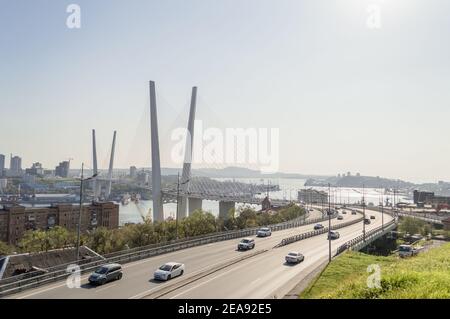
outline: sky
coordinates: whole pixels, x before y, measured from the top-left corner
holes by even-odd
[[[115,167],[150,167],[150,145],[148,80],[156,81],[162,166],[175,168],[170,156],[173,146],[170,137],[175,127],[186,127],[192,85],[198,87],[197,119],[202,120],[203,126],[223,130],[227,128],[279,128],[278,169],[283,172],[332,175],[348,171],[418,182],[450,180],[449,108],[450,104],[450,36],[449,1],[443,0],[134,0],[127,1],[110,0],[0,0],[0,153],[22,156],[24,168],[37,161],[50,168],[72,157],[71,168],[81,167],[81,161],[92,167],[91,130],[96,129],[100,167],[107,168],[113,132],[117,130]],[[81,28],[67,28],[67,6],[73,3],[81,8]]]

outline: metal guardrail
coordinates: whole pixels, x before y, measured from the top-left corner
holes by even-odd
[[[67,266],[75,264],[80,266],[98,261],[104,261],[119,256],[157,248],[161,248],[179,243],[183,243],[195,240],[213,238],[223,238],[222,240],[230,239],[248,236],[248,230],[253,230],[255,234],[260,227],[254,227],[254,228],[243,230],[233,230],[210,234],[201,235],[192,237],[175,240],[168,242],[159,243],[128,249],[86,259],[66,263],[51,267],[45,269],[47,273],[50,273],[67,269]],[[300,226],[305,224],[317,222],[314,220],[308,221],[309,215],[309,211],[306,214],[295,219],[270,226],[272,231],[276,231]],[[31,272],[0,280],[0,293],[3,285],[21,280],[25,280],[33,277],[42,276],[37,271],[35,275]],[[221,241],[220,239],[215,241]]]
[[[98,260],[90,260],[82,265],[78,264],[81,274],[91,271],[100,266],[107,263],[119,263],[123,264],[155,256],[179,250],[216,242],[255,235],[257,230],[261,227],[257,227],[249,229],[225,232],[219,234],[203,236],[168,244],[164,244],[156,247],[142,247],[132,251],[128,250],[124,251],[117,255],[112,254],[103,256],[104,260],[98,256]],[[67,266],[75,264],[75,262],[53,267],[48,273],[20,280],[14,277],[9,278],[0,281],[0,297],[19,292],[47,284],[67,278],[71,274],[67,272]],[[324,218],[319,218],[311,220],[307,220],[309,213],[298,218],[293,221],[289,221],[274,225],[269,226],[273,231],[277,231],[301,226],[318,222],[324,220]]]
[[[275,247],[279,247],[283,246],[302,240],[315,236],[327,233],[329,229],[330,228],[326,227],[319,230],[315,230],[286,238],[285,238]],[[361,217],[361,218],[347,222],[331,226],[331,230],[333,230],[343,228],[353,224],[355,224],[362,221],[364,217]]]
[[[363,247],[369,243],[375,238],[377,238],[394,229],[397,225],[397,221],[398,220],[394,219],[389,222],[372,230],[368,231],[365,235],[361,235],[353,239],[348,241],[342,245],[338,247],[337,251],[335,255],[336,256],[349,249],[358,250]],[[363,246],[359,245],[363,243]]]

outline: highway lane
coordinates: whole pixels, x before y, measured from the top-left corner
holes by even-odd
[[[122,280],[112,282],[100,287],[92,287],[86,283],[88,275],[82,276],[82,286],[78,289],[71,289],[67,287],[64,281],[30,290],[14,295],[8,297],[11,298],[41,298],[50,299],[65,298],[69,299],[76,298],[91,298],[95,299],[110,298],[139,298],[162,287],[167,283],[154,282],[151,280],[154,270],[164,263],[170,261],[183,262],[186,266],[185,276],[191,274],[201,271],[212,266],[252,252],[239,252],[235,250],[239,239],[231,240],[195,247],[166,254],[138,261],[124,265]],[[306,225],[300,227],[274,232],[270,238],[256,238],[256,250],[263,249],[270,249],[280,242],[283,238],[312,230],[313,225]],[[345,222],[361,217],[358,215],[352,215],[348,214],[343,221],[332,220],[333,224]],[[176,278],[169,282],[180,280],[180,278]]]
[[[238,299],[283,297],[302,279],[328,258],[328,245],[327,234],[317,236],[282,247],[274,249],[264,254],[256,256],[203,278],[166,295],[162,298],[173,298],[192,299],[197,298],[206,299],[221,299],[234,298]],[[339,246],[362,233],[362,222],[339,230],[341,237],[337,240],[332,240],[332,250],[333,256]],[[305,256],[305,261],[297,265],[285,265],[284,260],[285,255],[291,251],[301,251]],[[381,225],[381,213],[371,211],[367,211],[367,216],[372,215],[377,216],[370,225],[366,225],[366,232]],[[391,221],[392,217],[386,214],[385,222]]]

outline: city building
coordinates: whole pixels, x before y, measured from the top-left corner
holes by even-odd
[[[0,211],[0,240],[9,244],[16,245],[20,240],[25,232],[29,230],[38,230],[36,229],[46,230],[56,226],[61,226],[73,231],[77,229],[79,214],[79,206],[70,204],[55,204],[47,207],[28,207],[17,205],[5,205]],[[85,233],[86,231],[94,229],[98,227],[105,227],[109,229],[114,229],[119,227],[119,205],[112,202],[97,202],[87,205],[83,205],[82,211],[81,232]]]
[[[64,162],[60,162],[59,164],[55,169],[55,176],[58,176],[63,178],[67,178],[69,174],[70,164],[70,162],[68,161],[62,161]]]
[[[450,207],[450,197],[446,196],[438,196],[433,193],[435,192],[425,192],[414,190],[413,194],[413,198],[414,202],[418,207],[422,207],[425,205],[430,205],[434,208],[441,209],[446,208],[444,209],[449,209]]]
[[[136,166],[131,166],[130,169],[130,177],[131,179],[135,179],[137,176],[137,170]]]
[[[20,176],[22,172],[22,160],[19,156],[15,156],[13,157],[11,153],[10,166],[9,175],[12,176]]]
[[[413,202],[419,206],[423,205],[425,203],[429,203],[434,196],[434,193],[432,192],[426,192],[422,191],[414,190],[413,195]]]
[[[44,174],[44,170],[41,163],[37,162],[35,163],[33,163],[31,168],[26,169],[25,172],[26,174],[36,176],[43,176]]]
[[[328,193],[325,192],[312,189],[303,189],[299,191],[298,192],[298,201],[309,204],[327,204],[328,202]]]
[[[5,155],[1,154],[0,155],[0,177],[3,177],[5,174]]]
[[[267,211],[271,209],[272,208],[272,204],[271,201],[267,195],[263,200],[261,204],[262,206],[262,211]]]

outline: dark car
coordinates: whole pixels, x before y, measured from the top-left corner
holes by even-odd
[[[354,215],[356,215],[358,213],[354,210],[352,210],[351,214]]]
[[[366,218],[364,220],[365,225],[366,224],[371,224],[371,223],[370,219]]]
[[[370,219],[375,219],[375,217],[376,216],[372,215],[371,214]]]
[[[113,280],[120,280],[122,277],[122,266],[118,264],[107,264],[100,267],[93,272],[88,279],[90,284],[101,285]]]
[[[314,226],[314,230],[317,230],[322,229],[325,227],[321,224],[317,224]]]

